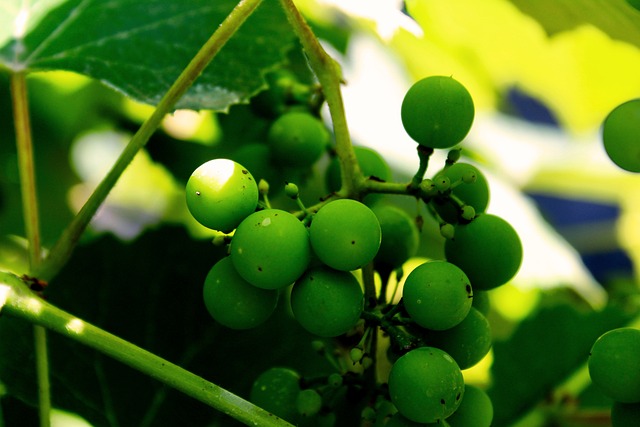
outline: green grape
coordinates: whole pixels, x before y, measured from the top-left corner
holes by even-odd
[[[613,402],[611,409],[611,427],[623,427],[636,426],[640,425],[640,402],[632,403]]]
[[[444,330],[449,329],[462,322],[471,308],[473,292],[469,280],[464,272],[455,265],[445,261],[429,261],[418,266],[407,276],[403,289],[402,299],[406,310],[410,317],[421,327],[434,330]]]
[[[307,168],[314,164],[325,151],[330,139],[329,133],[325,126],[320,120],[309,113],[295,111],[284,114],[274,121],[268,131],[268,141],[271,152],[271,157],[275,163],[290,167]]]
[[[362,348],[358,347],[355,347],[350,350],[350,359],[355,363],[360,362],[364,356],[364,352]]]
[[[251,99],[251,107],[256,114],[269,119],[274,119],[290,110],[297,108],[304,108],[303,103],[311,96],[311,88],[301,83],[292,71],[284,69],[279,69],[269,73],[265,77],[269,87]]]
[[[439,227],[440,235],[446,239],[453,239],[455,235],[455,228],[452,224],[448,223],[443,223],[445,224],[441,224],[440,229]]]
[[[484,358],[491,348],[492,342],[491,328],[489,322],[479,311],[472,307],[466,317],[458,324],[448,330],[440,331],[430,331],[426,336],[426,343],[430,346],[439,348],[447,352],[457,363],[462,371],[475,365]]]
[[[230,254],[234,267],[243,278],[256,287],[267,289],[279,289],[290,285],[303,274],[310,262],[311,252],[308,233],[307,229],[300,220],[290,213],[279,209],[266,209],[253,213],[248,217],[237,227],[230,245]]]
[[[363,309],[364,297],[363,292],[357,280],[351,273],[332,269],[325,266],[309,269],[292,287],[290,302],[293,315],[303,328],[316,335],[323,337],[334,337],[344,334],[355,326],[359,319]]]
[[[476,308],[479,312],[486,316],[488,315],[491,307],[489,292],[480,290],[474,289],[472,307]]]
[[[445,255],[447,260],[461,268],[466,274],[476,290],[489,290],[504,284],[510,280],[517,272],[522,261],[522,245],[518,235],[511,225],[500,217],[486,213],[477,215],[469,224],[458,224],[455,228],[454,238],[445,241]]]
[[[295,423],[299,417],[297,407],[297,399],[300,392],[300,377],[297,372],[291,369],[282,367],[271,367],[259,375],[252,385],[249,398],[250,402],[291,423]]]
[[[450,189],[451,184],[451,180],[445,175],[441,174],[434,176],[433,182],[438,192],[445,192]]]
[[[611,330],[603,334],[596,340],[591,349],[588,361],[589,374],[594,385],[605,395],[616,401],[624,403],[635,403],[640,402],[640,329],[624,327]]]
[[[298,413],[304,417],[312,417],[317,414],[320,410],[322,406],[322,398],[316,390],[312,389],[305,389],[300,392],[297,397],[296,402],[296,406]]]
[[[364,177],[373,177],[378,180],[385,181],[390,181],[392,178],[392,172],[390,167],[380,154],[376,151],[370,148],[362,146],[353,146],[354,152]],[[329,192],[335,192],[339,190],[341,186],[341,176],[339,159],[335,156],[330,162],[326,170],[325,175],[326,186]],[[368,204],[380,199],[381,194],[370,194],[365,197],[363,201]]]
[[[640,172],[640,99],[635,99],[621,104],[612,110],[605,119],[602,128],[602,138],[605,150],[610,159],[618,166],[623,169],[632,172]]]
[[[374,259],[375,263],[379,265],[384,265],[389,268],[394,269],[399,267],[410,258],[416,254],[419,246],[420,236],[414,220],[403,210],[395,206],[379,204],[372,207],[372,210],[376,216],[380,224],[381,232],[381,242],[380,247]]]
[[[332,387],[336,388],[340,387],[343,383],[343,376],[337,373],[331,373],[327,378],[327,384]]]
[[[191,175],[186,185],[186,201],[189,211],[196,220],[206,227],[227,233],[236,228],[239,223],[256,209],[258,201],[258,192],[257,183],[249,171],[240,164],[228,159],[215,159],[207,162],[198,167]]]
[[[245,281],[235,270],[229,257],[225,257],[216,263],[211,269],[206,277],[203,290],[203,298],[207,310],[214,319],[221,324],[233,329],[247,329],[252,328],[266,321],[275,310],[278,299],[278,292],[273,290],[259,289]]]
[[[466,88],[455,79],[445,76],[430,76],[418,81],[412,85],[405,95],[401,108],[401,117],[403,125],[408,135],[421,145],[436,149],[452,147],[462,141],[469,131],[474,120],[474,106],[472,98]]]
[[[476,214],[485,212],[489,201],[489,188],[488,183],[484,175],[475,166],[465,163],[455,163],[438,173],[449,178],[451,182],[455,182],[461,179],[464,181],[452,189],[452,194],[461,200],[464,204],[473,208]],[[445,196],[443,197],[436,197],[431,200],[431,204],[444,221],[456,224],[463,212],[460,212],[458,206],[450,199]],[[475,180],[470,179],[468,175],[475,175]],[[467,180],[471,182],[465,182],[465,176]]]
[[[446,418],[453,414],[460,404],[463,397],[465,387],[462,373],[454,359],[445,352],[439,349],[431,347],[419,347],[400,357],[392,366],[389,376],[388,382],[390,397],[400,414],[412,421],[420,423],[432,423]]]
[[[315,253],[322,262],[335,269],[345,271],[357,270],[373,260],[377,253],[381,243],[381,230],[379,221],[373,211],[362,203],[349,199],[338,199],[330,202],[323,206],[313,217],[309,230],[309,235],[312,247]]]
[[[456,411],[446,420],[451,427],[490,427],[493,420],[493,405],[491,400],[485,391],[475,386],[467,384],[465,388],[464,396],[460,405]]]

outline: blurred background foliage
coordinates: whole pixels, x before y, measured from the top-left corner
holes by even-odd
[[[540,0],[536,2],[513,0],[406,0],[301,0],[297,3],[330,53],[342,64],[347,118],[355,143],[377,149],[392,166],[396,180],[408,179],[418,167],[415,145],[403,131],[399,114],[402,97],[412,82],[431,74],[452,75],[470,90],[478,112],[471,132],[462,146],[465,159],[479,164],[489,179],[492,195],[488,211],[506,218],[519,232],[525,249],[523,267],[511,283],[492,292],[494,334],[499,339],[511,339],[509,345],[544,339],[540,326],[570,325],[564,339],[580,341],[575,348],[586,347],[594,335],[629,319],[623,310],[597,318],[580,310],[584,301],[600,309],[610,294],[636,288],[640,258],[640,176],[617,169],[605,155],[600,139],[600,126],[607,113],[620,103],[640,96],[640,12],[623,0]],[[91,242],[103,242],[106,232],[109,249],[118,241],[144,248],[173,243],[143,232],[167,226],[184,227],[198,243],[187,252],[196,258],[214,234],[196,223],[185,209],[183,187],[193,168],[210,158],[227,156],[238,144],[261,137],[267,124],[251,114],[246,105],[236,105],[226,112],[179,110],[166,118],[161,129],[126,171],[83,239],[90,248],[62,278],[72,281],[75,273],[91,281],[90,259],[109,251]],[[29,77],[43,243],[51,246],[142,121],[152,112],[151,107],[134,101],[92,79],[68,72],[41,72]],[[23,272],[23,225],[7,75],[0,73],[0,236],[0,268]],[[546,397],[556,375],[568,375],[567,393],[585,390],[586,372],[572,372],[583,353],[567,351],[566,367],[549,370],[553,378],[528,381],[530,395],[521,398],[537,401]],[[325,157],[304,187],[302,198],[311,201],[325,193],[320,172],[326,165]],[[437,257],[439,237],[434,224],[426,223],[420,256]],[[489,385],[493,353],[478,366],[464,373],[468,381]],[[520,422],[522,426],[544,425],[549,405]],[[587,387],[582,400],[604,408],[607,402]],[[437,172],[444,159],[435,155],[428,172]],[[255,334],[242,339],[243,351],[249,351]],[[223,376],[230,387],[246,388],[248,380],[234,385]],[[141,268],[137,280],[153,273]],[[393,198],[410,210],[416,206]],[[556,307],[571,300],[569,309]],[[185,266],[188,257],[176,255]],[[198,323],[191,319],[185,328]],[[576,338],[575,329],[585,333]],[[527,353],[522,349],[513,359]]]

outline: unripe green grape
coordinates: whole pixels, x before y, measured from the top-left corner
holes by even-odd
[[[370,148],[362,146],[354,146],[353,149],[361,170],[364,177],[374,177],[379,180],[388,181],[392,180],[392,172],[390,167],[381,155],[376,151]],[[339,160],[336,156],[330,162],[325,172],[325,180],[327,188],[329,192],[334,192],[339,190],[341,186],[341,176]],[[363,200],[368,204],[380,198],[380,194],[369,194]]]
[[[461,142],[470,130],[474,117],[474,106],[472,98],[466,88],[455,79],[445,76],[430,76],[418,81],[412,85],[405,95],[401,108],[401,117],[403,125],[408,135],[421,145],[436,149],[451,147]]]
[[[463,397],[465,387],[462,373],[454,359],[445,352],[439,349],[431,347],[419,347],[400,357],[393,365],[390,372],[388,382],[390,397],[400,414],[412,421],[420,423],[432,423],[446,418],[453,414],[460,404]]]
[[[476,213],[474,207],[469,205],[464,205],[462,209],[461,217],[466,220],[470,221],[471,220],[475,217]]]
[[[613,402],[611,409],[611,427],[623,427],[636,426],[640,425],[640,402],[632,403]]]
[[[616,401],[624,403],[635,403],[640,402],[640,329],[624,327],[608,331],[599,337],[592,346],[588,361],[589,374],[594,385],[605,395]]]
[[[273,290],[260,289],[250,284],[239,275],[233,266],[229,257],[225,257],[216,263],[211,269],[206,277],[203,290],[203,298],[207,310],[214,319],[221,324],[233,329],[247,329],[255,327],[267,320],[275,310],[278,299],[278,292]]]
[[[406,261],[417,253],[420,241],[420,235],[414,220],[404,210],[392,205],[379,204],[372,207],[372,210],[376,216],[380,224],[381,230],[381,242],[380,247],[374,259],[376,264],[385,265],[393,269],[400,267]]]
[[[257,183],[249,171],[240,164],[228,159],[214,159],[203,164],[194,171],[188,180],[186,186],[186,200],[189,211],[196,220],[206,227],[226,233],[232,231],[239,223],[256,209],[258,201],[258,192]]]
[[[460,405],[456,411],[446,420],[451,427],[490,427],[493,420],[493,405],[491,400],[485,391],[475,386],[467,384],[465,388],[464,396]]]
[[[297,398],[300,392],[300,377],[298,373],[292,369],[281,367],[272,367],[260,374],[254,382],[251,389],[249,400],[256,405],[291,423],[295,423],[299,417],[297,409]]]
[[[440,175],[435,176],[433,180],[433,182],[436,188],[439,192],[444,192],[448,190],[450,188],[451,184],[451,180],[446,176],[442,174],[438,174]]]
[[[460,162],[452,165],[438,173],[449,178],[452,183],[461,180],[462,178],[463,182],[452,189],[452,193],[466,205],[474,209],[476,214],[485,212],[489,202],[489,188],[487,180],[480,170],[470,164]],[[436,197],[431,202],[432,206],[436,209],[437,213],[446,221],[452,223],[457,223],[461,214],[457,205],[452,201],[444,197],[440,198]],[[469,175],[476,177],[472,180]]]
[[[466,317],[459,323],[450,329],[439,331],[430,331],[426,336],[426,341],[428,345],[439,348],[447,352],[457,363],[461,370],[465,370],[475,365],[485,357],[491,348],[492,344],[491,328],[487,319],[475,308],[471,307]]]
[[[296,401],[296,405],[298,413],[304,417],[312,417],[317,414],[320,410],[322,406],[322,398],[316,390],[312,389],[305,389],[300,392],[297,397]]]
[[[309,230],[309,236],[314,252],[322,262],[335,269],[345,271],[357,270],[373,260],[377,253],[381,242],[381,229],[378,219],[371,209],[362,203],[351,199],[339,199],[330,202],[323,206],[319,210],[313,217]]]
[[[297,185],[293,183],[287,183],[285,186],[285,192],[286,196],[293,199],[297,199],[299,195],[299,189]]]
[[[310,262],[311,253],[308,232],[302,222],[291,213],[277,209],[266,209],[253,213],[248,217],[237,227],[230,245],[230,256],[234,266],[240,275],[251,284],[257,287],[267,289],[279,289],[290,285],[303,274]]]
[[[343,376],[337,373],[331,373],[327,378],[327,384],[334,388],[336,388],[340,387],[343,383]]]
[[[425,328],[435,330],[445,330],[453,327],[463,321],[471,309],[473,292],[471,285],[465,273],[455,265],[445,261],[430,261],[422,264],[414,269],[407,277],[404,284],[402,298],[406,310],[410,317],[419,325]]]
[[[268,132],[268,143],[271,150],[271,157],[275,163],[286,166],[294,166],[300,168],[307,168],[314,164],[325,151],[330,139],[329,132],[321,121],[309,113],[295,111],[286,113],[274,121]]]
[[[452,224],[448,223],[445,223],[441,225],[439,229],[441,236],[445,238],[446,239],[453,239],[455,235],[455,228]]]
[[[602,129],[602,138],[605,150],[610,159],[618,166],[623,169],[632,172],[640,172],[640,99],[635,99],[621,104],[612,110],[608,115],[604,121]]]
[[[363,292],[357,280],[351,273],[332,269],[325,266],[309,269],[292,287],[290,302],[293,315],[303,328],[312,333],[321,337],[334,337],[344,334],[355,326],[359,319],[363,309],[364,297]]]
[[[360,362],[364,356],[364,352],[362,348],[358,347],[355,347],[350,350],[350,359],[355,363]]]
[[[474,290],[490,290],[506,283],[516,274],[522,261],[522,245],[518,234],[508,222],[497,216],[485,213],[477,215],[470,223],[456,225],[454,238],[445,241],[445,255],[447,260],[461,268],[466,274],[471,282]]]

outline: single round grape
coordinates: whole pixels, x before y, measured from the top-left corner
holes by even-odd
[[[453,239],[445,240],[445,255],[447,260],[461,268],[467,275],[475,290],[487,290],[495,288],[508,282],[517,272],[522,261],[523,250],[521,242],[517,233],[509,223],[497,216],[485,213],[477,215],[470,223],[456,225]]]
[[[337,373],[331,373],[327,378],[327,384],[332,387],[334,388],[338,388],[342,385],[344,380],[342,375]]]
[[[400,414],[414,422],[425,423],[433,423],[446,418],[453,414],[460,404],[463,397],[465,387],[462,373],[454,359],[445,352],[439,349],[431,347],[419,347],[400,357],[391,367],[388,382],[390,397]]]
[[[372,210],[376,216],[380,224],[381,230],[381,242],[380,247],[374,259],[375,263],[380,265],[384,265],[392,269],[398,268],[406,261],[417,253],[420,241],[420,235],[414,220],[404,210],[392,205],[387,205],[379,204],[372,207]]]
[[[247,329],[255,327],[267,320],[275,310],[278,299],[278,292],[273,290],[260,289],[250,284],[239,275],[233,266],[229,257],[224,257],[211,268],[206,277],[203,290],[203,298],[207,310],[214,319],[221,324],[233,329]]]
[[[611,409],[611,427],[623,427],[636,426],[640,425],[640,402],[632,403],[613,402]]]
[[[258,201],[258,192],[257,183],[249,171],[240,164],[228,159],[215,159],[207,162],[198,167],[189,178],[186,185],[186,201],[189,211],[196,220],[206,227],[227,233],[236,228],[239,223],[256,209]]]
[[[357,270],[373,260],[377,253],[381,243],[381,230],[379,221],[371,209],[362,203],[351,199],[338,199],[323,205],[313,217],[309,230],[309,235],[312,247],[315,253],[322,262],[335,269],[345,271]]]
[[[475,308],[471,307],[467,315],[460,323],[449,329],[442,331],[430,331],[426,336],[427,345],[439,348],[447,352],[457,363],[461,370],[465,370],[475,365],[485,357],[491,348],[492,344],[491,328],[487,319]]]
[[[321,337],[334,337],[344,334],[355,326],[359,319],[363,309],[364,297],[363,292],[356,278],[349,272],[335,270],[325,266],[309,269],[292,287],[290,302],[293,315],[303,328],[312,333]]]
[[[491,400],[485,391],[476,386],[467,384],[465,388],[464,396],[460,405],[456,411],[446,420],[451,427],[490,427],[493,420],[493,405]]]
[[[296,404],[297,410],[300,415],[304,417],[312,417],[317,414],[320,410],[322,406],[322,398],[316,390],[312,389],[306,389],[301,391],[298,395],[296,400]]]
[[[383,181],[390,181],[392,178],[392,172],[390,166],[378,152],[370,148],[362,146],[353,146],[354,152],[364,177],[372,177],[375,179]],[[329,192],[334,192],[339,190],[341,186],[341,176],[339,160],[336,156],[330,162],[325,173],[325,179],[327,188]],[[380,194],[369,194],[364,198],[364,202],[368,204],[380,199]]]
[[[460,162],[452,165],[438,173],[448,177],[452,183],[463,178],[463,182],[452,189],[452,194],[461,200],[464,204],[473,208],[476,214],[485,212],[489,202],[489,188],[487,180],[480,170],[470,164]],[[463,215],[456,204],[445,196],[433,198],[431,203],[438,213],[446,222],[455,223],[459,222],[459,217]],[[464,178],[469,174],[473,174],[476,179],[472,182],[464,182]]]
[[[602,129],[602,138],[605,150],[610,159],[618,166],[623,169],[632,172],[640,172],[640,99],[635,99],[621,104],[612,110],[608,115],[604,121]]]
[[[624,327],[608,331],[599,337],[592,346],[588,362],[589,374],[594,385],[605,395],[616,401],[624,403],[631,403],[640,402],[640,329]]]
[[[240,275],[251,284],[257,287],[267,289],[279,289],[290,285],[304,273],[310,261],[311,251],[307,229],[300,220],[290,213],[279,209],[267,209],[253,213],[247,217],[237,228],[233,236],[230,246],[230,256],[234,266]]]
[[[473,291],[469,280],[464,272],[455,265],[445,261],[430,261],[424,263],[412,270],[405,280],[402,297],[405,308],[410,317],[419,325],[425,328],[435,330],[444,330],[449,329],[462,322],[469,312],[472,304]]]
[[[300,375],[295,371],[289,368],[281,367],[271,367],[259,375],[252,385],[249,398],[250,402],[291,423],[295,423],[299,417],[297,409],[297,398],[301,390],[300,385]]]
[[[273,122],[268,132],[268,143],[271,150],[271,157],[275,163],[286,166],[294,166],[300,168],[307,168],[314,164],[325,151],[330,141],[330,135],[324,124],[320,120],[309,113],[296,111],[285,113]]]
[[[404,128],[409,136],[421,145],[436,149],[451,147],[461,142],[470,130],[474,117],[474,106],[472,98],[466,88],[459,82],[451,77],[443,76],[430,76],[418,81],[412,85],[405,95],[401,108],[401,117]]]

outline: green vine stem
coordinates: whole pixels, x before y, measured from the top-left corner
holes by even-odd
[[[25,73],[13,73],[10,78],[11,93],[20,180],[25,231],[29,244],[28,250],[30,275],[41,264],[41,243],[34,156],[30,120],[26,77]],[[46,330],[40,326],[34,325],[34,344],[38,384],[39,418],[41,427],[49,427],[51,406]]]
[[[222,412],[247,425],[270,427],[292,427],[291,424],[260,408],[232,393],[180,367],[76,317],[54,306],[32,293],[21,279],[10,273],[0,272],[0,310],[7,314],[47,328],[103,353],[129,366]]]
[[[281,4],[294,31],[298,37],[308,57],[311,68],[318,79],[328,106],[332,121],[336,143],[336,153],[339,159],[342,179],[342,188],[337,192],[343,197],[359,198],[361,183],[364,179],[352,146],[340,87],[343,82],[339,65],[325,51],[309,26],[294,4],[292,0],[280,0]]]
[[[165,115],[171,111],[176,103],[184,94],[205,68],[257,7],[261,4],[262,0],[241,0],[189,63],[158,104],[150,117],[144,122],[128,144],[109,172],[95,190],[52,248],[50,253],[41,266],[35,271],[36,277],[46,281],[54,277],[67,261],[75,247],[80,237],[103,202],[121,175],[137,153],[144,146],[161,123]]]

